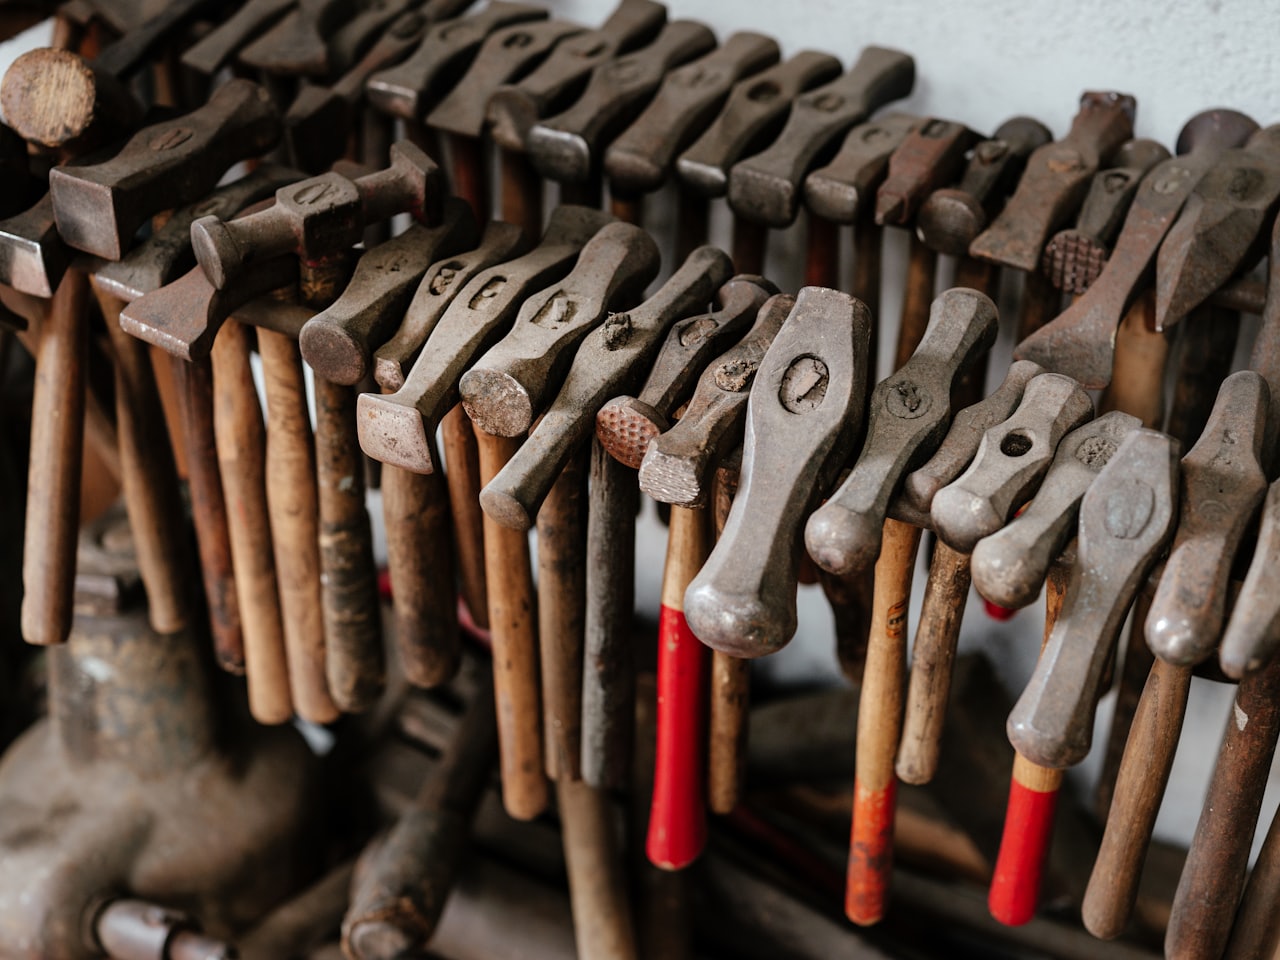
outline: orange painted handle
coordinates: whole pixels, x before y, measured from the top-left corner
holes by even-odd
[[[868,789],[855,779],[852,830],[846,884],[845,913],[852,922],[864,926],[876,923],[883,918],[887,905],[892,862],[897,779],[890,777],[885,788]]]
[[[1038,767],[1019,756],[1015,762],[1001,844],[988,897],[989,911],[994,918],[1005,925],[1016,926],[1027,923],[1034,915],[1038,902],[1043,872],[1052,838],[1053,821],[1062,775],[1061,771]]]
[[[654,783],[646,850],[652,864],[671,871],[687,866],[700,855],[706,843],[707,827],[703,749],[706,738],[704,699],[707,669],[707,648],[692,634],[682,612],[664,604],[660,609],[658,661],[658,700]]]

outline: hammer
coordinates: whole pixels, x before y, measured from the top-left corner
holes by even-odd
[[[969,255],[992,264],[1020,269],[1027,275],[1017,330],[1019,342],[1044,324],[1058,297],[1037,272],[1044,246],[1052,234],[1080,207],[1090,179],[1121,143],[1131,138],[1136,103],[1131,96],[1112,92],[1092,92],[1084,94],[1070,132],[1063,140],[1041,146],[1031,154],[1013,197],[991,225],[970,244]]]
[[[793,57],[735,85],[718,115],[676,161],[684,202],[692,201],[694,193],[702,196],[704,202],[726,194],[730,168],[740,159],[771,143],[781,130],[796,97],[807,90],[835,79],[841,72],[840,62],[830,55],[813,51],[802,51]],[[734,216],[732,258],[740,272],[758,274],[763,271],[768,229],[755,221]]]
[[[813,167],[822,165],[833,150],[838,138],[886,103],[909,95],[914,83],[914,61],[904,53],[879,47],[866,47],[853,67],[841,77],[805,92],[796,99],[781,133],[769,148],[734,165],[729,174],[727,197],[735,215],[777,230],[794,222],[801,204],[804,177]],[[809,261],[804,272],[807,281],[833,286],[839,263],[838,234],[820,219],[810,220]]]

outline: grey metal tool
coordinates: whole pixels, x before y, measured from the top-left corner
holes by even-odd
[[[935,531],[947,545],[962,553],[971,553],[978,541],[1000,530],[1017,508],[1031,496],[1048,469],[1063,436],[1093,418],[1093,402],[1087,393],[1074,381],[1059,374],[1044,373],[1030,380],[1017,409],[1009,418],[986,430],[974,460],[962,475],[935,495],[930,509]]]
[[[795,297],[777,294],[760,307],[755,324],[739,344],[722,354],[704,370],[683,415],[673,427],[647,442],[639,471],[640,489],[658,501],[688,507],[702,507],[710,503],[714,464],[739,447],[753,379],[779,330],[795,306]]]
[[[1004,528],[978,542],[973,551],[971,567],[974,586],[985,599],[1011,610],[1031,604],[1037,597],[1053,562],[1062,553],[1075,531],[1079,505],[1082,497],[1129,433],[1142,425],[1138,418],[1114,410],[1072,431],[1059,443],[1054,460],[1029,507]]]
[[[964,367],[993,344],[997,328],[997,310],[990,299],[977,291],[961,288],[946,291],[934,301],[930,325],[910,361],[876,387],[870,401],[865,442],[851,474],[806,523],[805,544],[813,560],[825,570],[841,574],[868,568],[879,555],[882,527],[891,501],[906,473],[930,456],[944,437],[950,418],[950,391]]]
[[[685,591],[683,610],[694,635],[713,648],[738,657],[758,657],[775,651],[790,641],[796,626],[796,593],[801,523],[815,496],[834,479],[834,472],[849,453],[862,420],[871,318],[865,304],[831,289],[803,287],[788,320],[775,337],[756,374],[748,403],[740,484],[723,532],[710,557]]]
[[[1007,734],[1018,753],[1040,766],[1061,769],[1076,764],[1088,753],[1105,666],[1136,591],[1172,535],[1177,518],[1179,442],[1162,434],[1144,428],[1132,431],[1085,494],[1080,506],[1077,555],[1062,611],[1044,647],[1034,673],[1008,719]]]
[[[639,306],[624,313],[612,313],[584,339],[558,393],[526,441],[491,482],[481,491],[480,502],[487,515],[503,525],[518,529],[531,529],[544,498],[570,458],[594,432],[596,413],[611,396],[640,380],[667,331],[679,320],[703,311],[716,290],[733,272],[728,256],[713,246],[699,247],[656,293]]]
[[[612,316],[611,307],[634,303],[658,272],[661,257],[655,241],[640,227],[619,222],[606,225],[586,244],[573,271],[565,279],[526,299],[511,330],[467,371],[459,382],[459,391],[469,418],[483,431],[493,436],[516,437],[528,432],[573,363],[575,350],[596,327],[607,323],[619,348],[626,343],[626,315]]]

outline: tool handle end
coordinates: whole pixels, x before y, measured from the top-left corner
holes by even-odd
[[[988,907],[991,914],[1000,923],[1010,926],[1022,925],[1032,920],[1038,902],[1042,876],[1052,836],[1052,827],[1061,777],[1061,771],[1038,767],[1019,756],[1015,762],[1001,844],[988,897]]]

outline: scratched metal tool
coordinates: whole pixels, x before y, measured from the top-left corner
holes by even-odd
[[[1156,265],[1156,329],[1161,330],[1174,324],[1206,299],[1236,273],[1251,265],[1259,237],[1271,222],[1280,203],[1280,123],[1256,131],[1243,147],[1225,151],[1195,186],[1160,247]]]
[[[1124,929],[1137,898],[1139,878],[1183,726],[1193,665],[1211,655],[1221,629],[1232,561],[1267,489],[1261,458],[1269,397],[1265,381],[1252,371],[1241,371],[1223,382],[1206,429],[1182,461],[1180,514],[1176,534],[1144,623],[1147,643],[1160,659],[1152,662],[1133,716],[1117,773],[1111,807],[1082,910],[1088,928],[1098,936],[1114,937]]]
[[[840,136],[886,103],[908,96],[914,86],[915,68],[913,58],[898,51],[873,46],[865,48],[852,68],[842,76],[797,96],[782,132],[768,149],[735,164],[730,171],[727,194],[735,214],[775,228],[785,227],[795,220],[802,198],[803,178]]]
[[[278,190],[274,206],[249,216],[226,222],[216,217],[203,217],[192,224],[192,241],[197,260],[216,288],[224,289],[249,263],[287,253],[302,254],[322,246],[328,251],[347,250],[360,240],[365,226],[404,212],[411,212],[417,220],[438,223],[442,211],[444,193],[440,168],[418,148],[404,141],[392,145],[388,168],[352,180],[334,171]]]
[[[834,80],[842,73],[840,61],[828,54],[806,50],[734,86],[720,112],[697,139],[677,158],[675,164],[684,196],[691,200],[697,195],[703,203],[727,193],[730,168],[740,159],[763,149],[773,142],[782,129],[797,97],[806,91]],[[734,216],[732,254],[737,269],[742,272],[760,272],[763,268],[767,242],[767,228],[752,220]]]
[[[98,164],[55,167],[50,173],[50,194],[59,235],[68,245],[111,260],[120,259],[130,246],[137,230],[155,213],[195,201],[209,192],[226,170],[238,161],[256,156],[275,145],[280,135],[279,115],[263,88],[246,80],[233,80],[219,89],[205,106],[184,116],[148,127],[135,134],[114,157]]]
[[[1160,245],[1197,182],[1210,170],[1223,152],[1246,141],[1259,127],[1249,118],[1233,111],[1215,110],[1195,115],[1182,129],[1178,142],[1179,155],[1155,167],[1140,185],[1103,272],[1083,296],[1058,317],[1016,346],[1015,358],[1035,360],[1047,369],[1072,376],[1089,390],[1107,386],[1111,381],[1117,328],[1150,278]]]
[[[447,199],[439,225],[412,224],[407,230],[361,255],[352,276],[337,300],[309,320],[300,334],[299,345],[304,360],[321,376],[332,382],[350,386],[360,383],[370,371],[372,349],[386,339],[404,315],[405,309],[428,268],[437,260],[471,248],[478,238],[478,229],[469,205],[454,196]]]
[[[235,53],[258,34],[280,19],[295,4],[297,0],[250,0],[242,4],[222,22],[181,53],[182,65],[207,77],[211,77],[231,60]]]
[[[560,43],[542,64],[521,80],[499,87],[490,98],[485,112],[493,139],[503,150],[519,153],[525,152],[529,132],[539,120],[563,111],[581,94],[593,72],[615,57],[627,54],[651,40],[666,21],[666,6],[651,0],[622,0],[599,29],[579,34]]]
[[[691,508],[709,505],[715,463],[739,446],[752,384],[767,350],[794,307],[795,297],[777,294],[760,307],[755,323],[741,342],[718,357],[704,370],[681,418],[674,426],[647,442],[638,475],[641,489],[657,501]]]
[[[520,258],[482,270],[460,291],[438,322],[401,388],[395,394],[362,394],[358,403],[358,421],[362,449],[373,458],[422,474],[434,471],[433,437],[440,420],[457,401],[459,379],[485,349],[498,340],[529,296],[559,281],[569,272],[585,244],[614,218],[603,212],[575,206],[562,206],[553,213],[540,245]]]
[[[1067,434],[1058,445],[1056,456],[1029,507],[1002,529],[982,539],[973,550],[971,566],[974,586],[985,599],[1011,610],[1029,605],[1038,597],[1053,562],[1060,556],[1075,532],[1079,502],[1128,434],[1142,425],[1138,418],[1113,410]]]
[[[1214,650],[1224,619],[1231,566],[1236,551],[1261,504],[1266,491],[1263,448],[1270,394],[1266,381],[1254,371],[1238,371],[1223,382],[1211,417],[1199,440],[1182,460],[1181,512],[1177,532],[1144,625],[1147,642],[1154,655],[1177,666],[1192,666],[1206,659]]]
[[[62,239],[57,230],[51,197],[48,193],[28,210],[0,221],[0,281],[20,292],[38,297],[50,298],[61,281],[75,254]]]
[[[908,474],[904,481],[902,496],[910,507],[925,514],[929,513],[935,494],[962,473],[974,458],[987,430],[1008,418],[1019,405],[1028,382],[1044,371],[1038,365],[1027,361],[1016,361],[1011,364],[1001,385],[987,397],[978,403],[962,409],[955,414],[946,436],[932,457],[920,467]]]
[[[285,77],[322,76],[330,72],[330,55],[327,40],[357,13],[356,6],[351,0],[299,0],[298,5],[238,51],[237,59],[240,64],[265,74]]]
[[[245,176],[216,190],[200,201],[173,211],[163,225],[119,260],[105,262],[94,270],[94,283],[122,300],[130,301],[170,283],[196,265],[190,239],[190,226],[198,218],[209,215],[230,217],[246,207],[270,196],[280,187],[303,178],[298,171],[270,164],[262,164]]]
[[[1099,275],[1110,253],[1111,244],[1119,231],[1142,178],[1156,165],[1170,159],[1169,151],[1154,140],[1134,139],[1117,148],[1111,167],[1099,171],[1094,177],[1083,203],[1075,227],[1056,234],[1045,246],[1041,268],[1056,288],[1075,295],[1083,294]]]
[[[946,291],[934,301],[931,325],[909,362],[875,388],[870,401],[864,446],[848,478],[806,522],[805,543],[811,557],[821,567],[836,574],[868,568],[880,553],[881,531],[889,505],[905,474],[930,457],[945,435],[951,417],[950,392],[962,369],[994,342],[998,323],[995,305],[984,295],[964,288]]]
[[[936,494],[930,507],[935,531],[951,549],[970,554],[978,541],[997,532],[1032,494],[1048,470],[1062,437],[1094,417],[1091,397],[1074,381],[1060,374],[1044,373],[1028,382],[1017,410],[1007,419],[987,430],[971,465],[961,476]]]
[[[777,41],[758,33],[740,32],[730,35],[722,46],[667,73],[652,101],[604,150],[603,167],[612,196],[624,197],[637,204],[643,196],[657,191],[666,182],[678,154],[708,126],[720,111],[734,84],[777,63],[780,53]],[[682,188],[678,202],[677,256],[682,259],[696,246],[706,242],[709,205],[701,192]]]
[[[983,230],[1004,199],[1013,191],[1031,153],[1052,140],[1051,132],[1042,124],[1032,118],[1019,116],[1004,122],[995,132],[993,137],[976,145],[958,185],[937,190],[927,199],[918,212],[916,228],[922,240],[938,253],[965,258],[973,241]]]
[[[638,396],[617,396],[606,402],[596,416],[595,435],[608,453],[621,463],[633,469],[639,469],[651,440],[669,429],[676,410],[688,400],[699,377],[716,350],[720,350],[754,322],[762,305],[778,291],[767,279],[757,276],[737,275],[724,284],[716,294],[716,308],[678,322],[670,331],[650,370]]]
[[[804,514],[850,452],[861,423],[865,396],[866,355],[871,319],[865,305],[847,295],[825,288],[803,288],[787,321],[772,341],[752,384],[744,429],[744,448],[740,483],[724,531],[706,563],[686,590],[683,607],[690,628],[707,646],[738,657],[759,657],[780,649],[795,633],[800,530]]]
[[[583,94],[564,112],[538,121],[529,131],[525,147],[535,167],[547,178],[563,183],[584,183],[600,168],[604,148],[634,116],[634,111],[651,101],[667,72],[712,50],[715,46],[715,36],[705,25],[691,20],[678,20],[667,23],[649,45],[632,53],[607,62],[594,72]]]
[[[609,312],[612,306],[635,302],[645,287],[657,276],[661,257],[656,244],[648,234],[634,225],[619,222],[605,226],[584,248],[574,269],[565,279],[526,299],[509,333],[482,356],[461,378],[458,389],[469,418],[481,429],[494,436],[517,437],[528,432],[573,363],[576,350],[600,323],[609,323],[619,339],[619,347],[625,343],[625,315],[616,321]]]
[[[932,192],[959,175],[970,147],[979,137],[962,124],[931,118],[924,120],[909,132],[889,158],[887,176],[877,190],[874,217],[877,226],[892,225],[906,228],[913,222],[918,208]],[[922,241],[917,231],[911,229],[906,277],[893,369],[897,369],[907,362],[922,338],[928,325],[936,281],[937,254]]]
[[[429,28],[414,53],[396,65],[371,75],[366,85],[366,99],[376,109],[409,121],[421,121],[438,100],[444,85],[457,78],[472,60],[489,34],[502,28],[548,18],[547,10],[530,5],[496,0],[477,14],[436,24]]]
[[[670,328],[678,321],[704,311],[718,287],[730,277],[733,267],[727,255],[713,246],[699,247],[655,294],[633,309],[610,314],[582,340],[560,388],[526,441],[481,493],[480,502],[487,515],[506,526],[516,529],[530,529],[544,498],[570,458],[594,432],[597,411],[618,391],[638,384]],[[463,378],[464,403],[470,403]],[[550,383],[560,382],[553,374]]]
[[[1028,684],[1008,718],[1007,733],[1017,752],[1039,766],[1060,769],[1079,763],[1089,751],[1105,667],[1135,593],[1173,534],[1178,510],[1178,441],[1142,427],[1129,434],[1087,491],[1080,503],[1077,556],[1064,606]]]
[[[831,223],[853,224],[854,261],[853,294],[869,306],[875,316],[880,316],[881,252],[882,232],[875,222],[874,192],[888,175],[889,158],[920,123],[919,117],[893,112],[850,129],[835,157],[828,164],[809,173],[804,180],[805,202],[811,213]],[[871,351],[875,355],[877,337],[873,336]]]
[[[528,242],[520,229],[512,224],[490,220],[475,249],[440,260],[427,269],[394,334],[373,352],[374,378],[384,390],[397,391],[401,388],[420,351],[458,292],[483,270],[512,260],[527,250]]]

